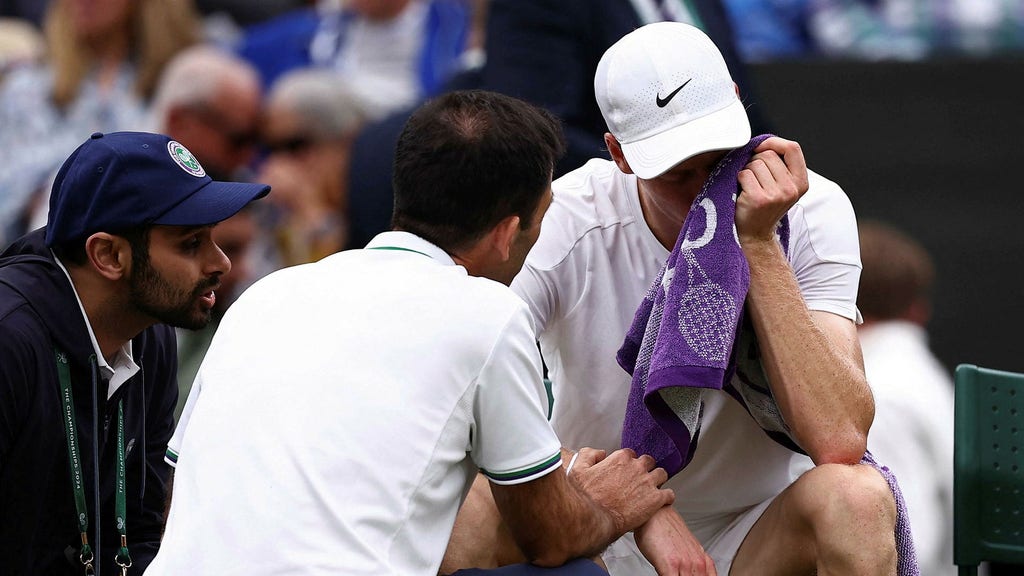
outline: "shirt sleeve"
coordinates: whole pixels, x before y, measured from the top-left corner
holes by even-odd
[[[180,417],[178,421],[173,434],[168,443],[164,459],[171,467],[176,467],[177,462],[185,432],[192,412],[202,388],[202,377],[198,374],[192,386]]]
[[[513,280],[511,288],[528,306],[535,330],[535,338],[547,331],[552,323],[564,315],[561,299],[567,294],[580,294],[581,288],[578,284],[579,275],[569,268],[576,262],[568,257],[578,238],[573,229],[574,216],[569,209],[562,205],[564,200],[558,195],[544,217],[542,231],[536,243],[531,249],[521,270]]]
[[[553,314],[555,293],[547,283],[545,275],[527,262],[512,282],[511,287],[516,294],[526,303],[531,314],[535,330],[534,339],[545,331],[549,320]]]
[[[547,395],[543,384],[539,356],[530,319],[524,306],[516,311],[499,336],[479,376],[473,409],[475,425],[473,432],[471,457],[484,474],[493,482],[501,484],[517,484],[538,478],[561,467],[560,444],[546,417]]]
[[[861,319],[856,303],[861,267],[856,218],[851,202],[838,185],[816,174],[810,173],[811,188],[790,212],[791,237],[789,258],[808,309],[833,313],[859,323]]]

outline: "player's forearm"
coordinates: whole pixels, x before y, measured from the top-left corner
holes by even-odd
[[[805,304],[781,247],[777,242],[747,242],[743,247],[750,267],[750,288],[747,301],[757,336],[764,366],[780,409],[797,442],[816,463],[857,463],[865,452],[867,433],[874,414],[873,400],[859,358],[855,332],[850,343],[846,334],[830,334],[817,323]]]

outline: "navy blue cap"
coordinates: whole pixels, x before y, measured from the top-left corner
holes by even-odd
[[[51,192],[45,240],[48,246],[85,238],[98,231],[114,232],[147,225],[203,226],[217,223],[232,216],[250,202],[269,194],[270,186],[262,184],[213,181],[186,147],[164,135],[138,132],[116,132],[107,134],[95,133],[69,156],[57,173]]]

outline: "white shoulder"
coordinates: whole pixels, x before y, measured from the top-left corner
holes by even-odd
[[[631,185],[635,187],[635,177],[623,174],[611,160],[592,159],[581,167],[562,176],[552,183],[554,200],[543,220],[541,234],[527,261],[530,266],[542,270],[554,268],[570,254],[580,241],[593,231],[630,222],[634,219],[627,195]]]
[[[808,170],[809,182],[809,190],[800,201],[805,207],[811,205],[815,207],[822,206],[829,209],[848,211],[852,213],[853,209],[850,200],[839,184],[813,171]]]
[[[849,197],[837,183],[809,170],[809,190],[790,211],[791,235],[791,246],[794,241],[807,243],[805,247],[813,250],[819,259],[859,266],[859,245],[855,212]]]

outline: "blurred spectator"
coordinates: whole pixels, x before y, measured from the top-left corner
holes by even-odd
[[[0,18],[12,18],[21,19],[29,22],[37,27],[42,24],[44,14],[49,0],[0,0]]]
[[[392,182],[392,167],[396,143],[406,121],[416,106],[411,106],[368,124],[358,134],[351,153],[348,187],[348,208],[349,222],[347,248],[361,248],[378,233],[389,230],[393,205]],[[445,82],[441,92],[478,88],[482,87],[481,70],[486,58],[485,49],[489,0],[467,0],[472,11],[466,48],[459,71]]]
[[[349,197],[348,203],[349,215],[348,246],[352,248],[361,248],[375,236],[381,232],[389,230],[393,205],[392,183],[394,152],[400,133],[414,108],[410,108],[390,115],[384,119],[366,125],[357,136],[351,153],[348,185]]]
[[[354,95],[350,83],[331,71],[312,69],[299,69],[280,77],[270,89],[265,107],[262,137],[268,152],[257,179],[274,187],[273,201],[267,205],[275,210],[271,223],[282,266],[311,262],[345,248],[347,243],[348,184],[349,162],[353,140],[368,115],[361,100]]]
[[[257,2],[250,0],[196,0],[197,9],[204,15],[210,15],[223,14],[230,18],[233,23],[239,26],[246,26],[256,24],[277,16],[289,11],[313,4],[313,0],[261,0]]]
[[[545,107],[561,118],[564,123],[569,144],[568,151],[556,169],[556,176],[580,166],[591,158],[608,156],[604,149],[603,135],[607,130],[594,96],[593,80],[599,58],[609,46],[627,33],[646,23],[664,20],[676,20],[696,25],[706,32],[720,49],[748,107],[748,112],[756,134],[767,130],[758,108],[742,62],[738,58],[731,25],[722,0],[491,0],[489,4],[486,57],[483,73],[483,88],[509,94]]]
[[[278,76],[291,69],[311,66],[333,68],[345,78],[372,115],[378,118],[416,103],[422,98],[436,94],[444,82],[459,69],[466,46],[471,16],[469,0],[319,0],[314,7],[295,11],[249,28],[239,47],[240,54],[254,63],[261,72],[265,86],[272,84]]]
[[[1024,2],[997,0],[810,0],[809,26],[820,52],[825,55],[875,59],[919,59],[930,56],[955,54],[968,55],[990,55],[999,51],[1024,49]]]
[[[814,52],[815,48],[807,24],[808,5],[810,0],[723,0],[736,32],[737,46],[743,59],[749,62],[765,61],[776,59],[805,58]]]
[[[232,49],[240,43],[246,28],[302,8],[315,4],[315,0],[263,0],[256,2],[249,0],[196,0],[196,5],[203,17],[204,34],[209,42]]]
[[[857,303],[865,321],[859,330],[867,377],[875,397],[876,411],[867,446],[879,461],[887,462],[898,478],[912,522],[914,541],[922,574],[937,576],[957,574],[952,557],[953,495],[953,386],[949,370],[938,361],[928,348],[925,326],[930,316],[930,295],[934,274],[931,258],[920,244],[899,231],[878,222],[862,222],[859,229],[863,269]]]
[[[952,55],[989,56],[1000,52],[1024,50],[1024,2],[1015,0],[725,0],[736,28],[741,50],[745,58],[752,60],[813,56],[875,60],[917,60],[931,57]]]
[[[18,66],[37,64],[43,56],[44,45],[42,34],[32,23],[21,19],[0,17],[0,83],[2,83],[4,74]]]
[[[145,130],[166,134],[189,149],[212,178],[227,181],[246,181],[251,179],[247,168],[256,151],[256,137],[262,94],[256,72],[248,63],[228,52],[206,45],[196,45],[182,51],[168,63],[158,83],[147,118],[143,120]],[[44,188],[39,193],[28,228],[40,227],[46,222],[48,190]]]
[[[176,52],[197,40],[200,28],[190,0],[52,0],[45,22],[46,61],[37,66],[17,68],[5,77],[0,90],[0,154],[5,160],[0,166],[0,243],[23,231],[33,193],[45,185],[67,155],[92,132],[142,128],[147,103],[164,66]]]
[[[262,94],[257,72],[249,63],[228,52],[203,44],[182,52],[170,63],[160,82],[154,98],[151,113],[151,123],[155,131],[167,134],[185,146],[196,156],[207,172],[217,180],[248,180],[247,170],[255,155]]]

